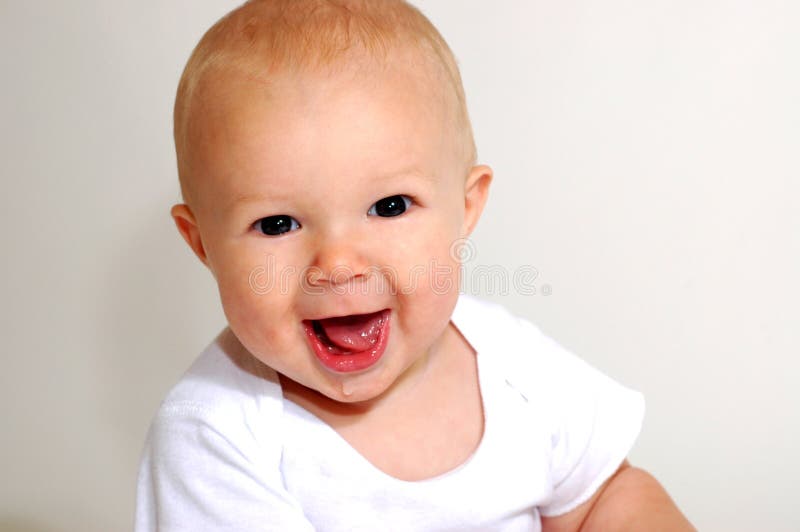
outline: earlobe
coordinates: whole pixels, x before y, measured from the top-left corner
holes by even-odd
[[[200,234],[196,219],[188,205],[184,204],[177,204],[172,207],[170,212],[178,230],[181,235],[199,259],[207,266],[209,266],[207,258]]]
[[[488,166],[482,165],[472,167],[468,176],[465,187],[465,205],[464,222],[462,230],[464,237],[468,236],[472,232],[478,221],[488,198],[489,189],[493,176],[493,170]]]

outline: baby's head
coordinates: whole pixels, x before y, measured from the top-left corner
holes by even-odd
[[[446,43],[423,15],[401,0],[251,0],[209,29],[195,50],[181,79],[175,109],[175,137],[183,203],[171,211],[181,234],[215,276],[230,329],[253,355],[292,381],[338,402],[369,401],[411,380],[439,350],[447,349],[449,320],[458,295],[460,270],[454,246],[474,228],[486,198],[492,170],[475,164],[475,150],[458,68]]]

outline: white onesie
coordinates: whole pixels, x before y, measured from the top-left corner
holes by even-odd
[[[375,468],[330,427],[297,405],[283,398],[276,373],[247,354],[227,328],[201,355],[163,402],[148,434],[138,484],[136,531],[269,531],[365,531],[386,530],[409,531],[540,531],[539,516],[564,514],[588,499],[625,459],[639,432],[644,410],[643,396],[614,382],[555,343],[527,321],[512,316],[500,306],[461,295],[451,320],[476,351],[485,422],[484,434],[478,448],[462,466],[435,478],[412,482],[398,480]]]

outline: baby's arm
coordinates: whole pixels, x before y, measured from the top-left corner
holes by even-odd
[[[542,532],[640,531],[692,531],[696,530],[683,515],[657,480],[644,470],[632,467],[626,460],[613,476],[606,481],[589,500],[565,514],[555,517],[542,517]]]

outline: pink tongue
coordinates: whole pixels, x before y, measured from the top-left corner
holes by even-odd
[[[340,348],[352,351],[364,351],[376,344],[382,325],[382,312],[325,319],[318,321],[328,340],[334,345]]]

